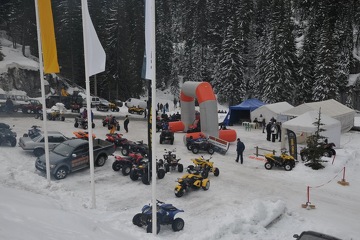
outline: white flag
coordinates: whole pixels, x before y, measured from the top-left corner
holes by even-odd
[[[104,50],[99,40],[94,27],[87,7],[84,8],[85,15],[83,16],[85,21],[86,27],[83,29],[87,44],[86,43],[85,50],[86,52],[84,53],[86,60],[86,69],[88,76],[91,76],[101,72],[105,71],[106,55]]]

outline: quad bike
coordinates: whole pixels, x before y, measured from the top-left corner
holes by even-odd
[[[113,117],[112,115],[108,115],[103,119],[102,123],[103,127],[108,126],[109,131],[111,129],[111,125],[110,123]],[[120,126],[118,121],[116,121],[116,130],[119,131],[120,131]]]
[[[131,114],[137,113],[137,114],[141,115],[143,114],[145,110],[144,108],[136,107],[130,107],[129,109],[128,107],[128,112]]]
[[[202,155],[201,157],[199,157],[192,159],[192,163],[193,161],[194,165],[189,165],[187,169],[187,170],[189,173],[198,172],[204,177],[202,178],[207,178],[209,174],[209,172],[211,172],[215,175],[213,176],[219,176],[220,172],[218,168],[216,167],[214,167],[214,162],[210,162],[211,156],[209,159],[205,159]]]
[[[47,119],[50,120],[54,121],[56,120],[61,121],[65,121],[65,118],[63,112],[62,114],[59,110],[55,110],[49,113],[47,113]],[[43,120],[43,116],[44,115],[40,114],[39,115],[40,120]]]
[[[109,109],[113,112],[119,112],[120,110],[118,106],[117,107],[115,103],[109,103]]]
[[[86,119],[81,117],[75,117],[75,120],[74,127],[77,128],[80,126],[84,129],[87,129],[88,127],[88,122],[86,117]],[[92,122],[92,128],[95,128],[95,123]]]
[[[28,133],[24,133],[23,136],[24,137],[28,137],[33,138],[39,135],[40,131],[41,133],[40,126],[33,125],[28,131]]]
[[[214,149],[214,145],[207,139],[206,140],[200,141],[196,141],[192,142],[188,149],[190,148],[193,153],[196,154],[200,152],[198,151],[206,151],[210,154],[212,155],[215,151]]]
[[[165,148],[165,154],[163,155],[164,159],[164,167],[166,172],[168,172],[171,170],[175,170],[177,167],[178,172],[183,172],[183,165],[180,163],[178,162],[182,159],[177,159],[176,156],[176,154],[174,154],[175,150],[169,151],[171,150],[167,151]]]
[[[150,184],[151,176],[151,171],[150,167],[151,167],[148,160],[142,160],[137,163],[138,164],[133,164],[132,168],[130,172],[130,178],[134,181],[138,180],[140,177],[144,184],[148,185]],[[166,174],[162,160],[157,160],[156,165],[156,170],[158,179],[160,179],[164,178],[165,174]]]
[[[143,161],[143,157],[141,154],[137,153],[130,153],[129,156],[114,156],[115,160],[112,165],[112,169],[115,171],[119,171],[121,168],[123,176],[126,176],[130,174],[133,164],[139,164],[142,159]]]
[[[132,141],[128,141],[128,142],[124,144],[121,150],[121,153],[125,156],[126,156],[131,152],[139,153],[143,155],[145,157],[147,157],[149,152],[149,148],[148,145],[143,143],[143,141],[135,141],[137,142]]]
[[[192,144],[195,142],[201,142],[206,141],[206,137],[202,134],[200,134],[198,138],[195,139],[191,136],[190,138],[186,138],[186,146],[189,151],[193,150],[192,149]]]
[[[70,104],[70,106],[71,112],[75,112],[80,113],[81,106],[79,105],[81,104],[75,103],[74,103]]]
[[[264,166],[267,170],[269,170],[273,168],[273,166],[279,167],[283,167],[286,171],[291,171],[295,166],[295,161],[293,156],[288,155],[286,149],[281,149],[281,155],[276,157],[274,153],[269,153],[264,155],[266,159],[266,162]]]
[[[89,139],[89,135],[88,132],[80,131],[76,131],[72,133],[74,134],[76,138],[87,140]],[[96,137],[96,135],[94,134],[92,134],[93,139],[97,138]]]
[[[323,152],[323,156],[326,157],[331,157],[336,155],[336,153],[335,148],[334,150],[335,144],[333,143],[322,143],[318,145],[318,148],[322,148]],[[311,156],[313,150],[312,150],[308,148],[303,148],[300,152],[301,160],[306,162],[307,161],[309,160],[309,156]]]
[[[16,146],[17,140],[16,141],[17,134],[14,132],[12,130],[9,125],[9,128],[5,127],[0,128],[0,145],[2,145],[4,143],[10,143],[11,146],[14,147]],[[8,124],[4,124],[3,126],[7,125]]]
[[[187,133],[200,132],[201,132],[200,121],[200,119],[196,119],[192,122],[194,123],[190,125],[187,131]]]
[[[125,138],[121,137],[124,135],[117,133],[113,133],[115,134],[106,134],[106,137],[108,138],[105,139],[106,141],[114,143],[116,147],[118,147],[122,148],[125,144],[129,142],[129,140]]]
[[[184,220],[181,218],[175,218],[175,215],[180,212],[185,212],[182,210],[178,209],[171,204],[166,204],[158,200],[156,204],[157,210],[157,235],[160,230],[160,225],[171,225],[174,232],[181,231],[184,227]],[[139,212],[134,216],[132,221],[134,225],[141,227],[146,225],[147,232],[150,233],[152,232],[152,208],[151,203],[143,207],[140,214]]]
[[[210,186],[210,182],[208,178],[204,178],[199,172],[194,171],[193,173],[186,174],[177,180],[178,183],[174,191],[176,197],[182,197],[187,190],[188,192],[188,189],[196,189],[203,188],[204,191],[208,190]]]
[[[173,132],[169,130],[162,130],[161,134],[160,135],[160,144],[163,144],[165,142],[169,142],[172,146],[174,142],[174,132]]]

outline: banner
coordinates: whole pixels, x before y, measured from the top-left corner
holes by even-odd
[[[42,44],[43,58],[44,69],[44,73],[59,73],[59,67],[58,63],[56,43],[55,38],[53,18],[52,10],[51,5],[51,0],[40,0],[40,4],[38,4],[39,19],[41,39]]]
[[[296,134],[292,131],[288,129],[287,128],[287,132],[289,147],[289,154],[294,157],[295,160],[297,160],[297,143]]]

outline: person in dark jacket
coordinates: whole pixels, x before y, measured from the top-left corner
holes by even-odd
[[[237,140],[237,157],[235,161],[238,162],[239,162],[239,156],[240,158],[240,163],[243,164],[243,153],[245,149],[245,145],[240,139],[239,137]]]
[[[126,132],[127,133],[128,133],[128,129],[129,119],[127,114],[125,117],[124,124],[124,128]]]
[[[266,126],[267,139],[266,137],[267,141],[269,141],[271,140],[271,132],[272,122],[270,121]]]

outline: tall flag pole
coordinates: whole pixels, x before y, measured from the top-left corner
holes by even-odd
[[[104,50],[102,47],[97,35],[89,14],[87,0],[81,0],[82,12],[83,35],[84,49],[85,72],[86,92],[87,114],[88,118],[87,121],[88,125],[89,143],[89,157],[91,185],[92,208],[96,208],[95,188],[94,173],[94,161],[93,144],[92,115],[90,93],[90,88],[89,77],[98,73],[105,71],[106,55]]]
[[[156,102],[156,66],[155,27],[155,0],[145,0],[145,38],[146,60],[146,74],[145,79],[151,79],[151,96],[152,94],[150,112],[151,110],[151,147],[152,151],[151,152],[152,192],[152,232],[155,236],[157,233],[157,223],[156,190],[156,142],[155,138],[156,126],[156,108],[155,110]]]
[[[46,173],[49,186],[50,184],[50,174],[49,151],[48,137],[47,122],[47,118],[45,96],[44,77],[44,73],[59,73],[59,67],[57,57],[57,53],[55,37],[53,19],[51,4],[50,0],[41,0],[41,4],[39,5],[37,0],[35,0],[36,21],[37,25],[38,51],[39,49],[39,65],[41,85],[41,93],[43,121],[43,125],[45,141],[45,149],[46,169]]]

